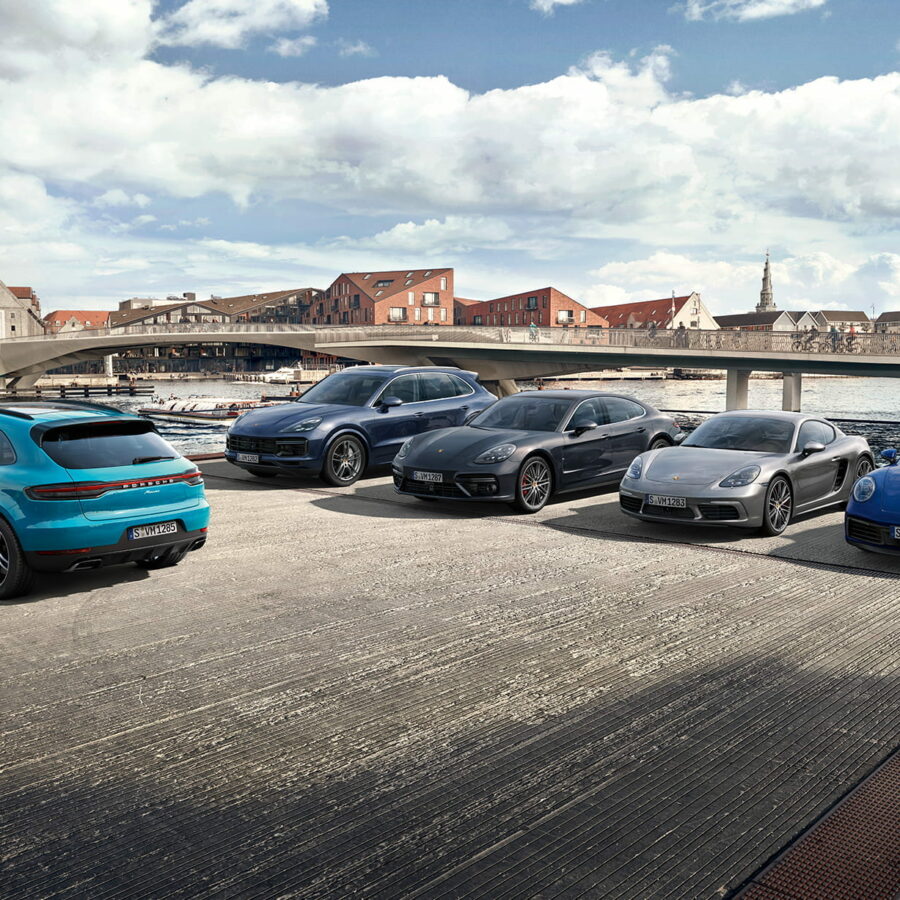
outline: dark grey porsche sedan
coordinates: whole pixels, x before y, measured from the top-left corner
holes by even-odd
[[[594,391],[526,391],[502,399],[468,421],[467,425],[442,429],[410,438],[403,444],[393,462],[395,491],[425,499],[509,501],[519,512],[538,512],[554,493],[618,483],[634,457],[647,450],[672,445],[679,430],[672,418],[633,398]]]

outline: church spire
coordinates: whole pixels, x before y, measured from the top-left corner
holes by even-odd
[[[769,259],[769,253],[767,249],[762,284],[762,289],[760,293],[760,300],[756,307],[756,312],[764,312],[776,310],[776,306],[774,302]]]

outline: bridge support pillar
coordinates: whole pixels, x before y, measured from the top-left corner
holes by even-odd
[[[15,376],[7,380],[6,389],[13,391],[32,391],[40,378],[45,373],[39,372],[19,376]]]
[[[783,387],[782,408],[784,411],[801,412],[801,406],[802,374],[798,373],[783,373]]]
[[[483,386],[490,392],[501,398],[512,395],[519,392],[518,385],[514,379],[499,379],[495,380],[488,380],[482,381]]]
[[[748,405],[748,393],[750,370],[728,369],[726,385],[726,410],[746,409]]]

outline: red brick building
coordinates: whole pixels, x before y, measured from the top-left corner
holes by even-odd
[[[453,268],[441,268],[340,274],[325,292],[324,297],[313,303],[308,312],[308,323],[317,325],[390,324],[435,325],[452,325],[454,320],[453,279]]]
[[[108,323],[110,312],[103,310],[55,310],[45,315],[43,319],[45,328],[48,333],[54,333],[85,330],[106,327]]]
[[[608,327],[608,322],[604,317],[588,309],[579,302],[551,286],[485,301],[472,301],[457,297],[456,306],[456,322],[462,325],[485,325],[509,327],[534,325],[546,327],[578,327],[595,326]]]
[[[647,329],[651,324],[660,329],[677,329],[681,324],[686,328],[716,330],[719,326],[702,301],[699,293],[694,292],[689,295],[678,297],[673,297],[593,308],[594,312],[608,319],[610,328],[628,328]]]

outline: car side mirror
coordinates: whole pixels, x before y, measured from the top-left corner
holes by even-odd
[[[894,448],[889,448],[884,450],[880,454],[881,458],[887,461],[889,465],[893,466],[897,464],[898,451]]]
[[[598,424],[595,422],[588,422],[574,428],[572,432],[575,437],[579,437],[585,433],[598,428]]]
[[[675,444],[680,444],[686,439],[687,435],[685,432],[680,432],[673,437]]]
[[[819,442],[811,441],[804,445],[801,456],[806,457],[812,454],[824,451],[825,449],[825,445]]]
[[[382,408],[387,409],[403,405],[403,401],[395,396],[391,395],[383,398],[380,404]]]

